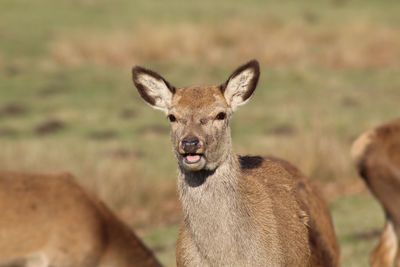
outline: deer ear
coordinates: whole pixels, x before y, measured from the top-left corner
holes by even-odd
[[[236,69],[231,75],[227,81],[220,87],[223,94],[227,102],[234,111],[237,107],[246,103],[247,101],[253,93],[257,85],[259,78],[260,73],[259,64],[256,60],[252,60]]]
[[[157,73],[139,66],[135,66],[132,70],[133,81],[138,91],[143,99],[149,104],[156,109],[163,110],[161,111],[167,112],[171,104],[173,95],[175,92],[175,88],[168,83],[164,78]]]

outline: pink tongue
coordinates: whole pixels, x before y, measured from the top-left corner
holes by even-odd
[[[200,155],[187,155],[186,158],[187,161],[191,163],[192,163],[196,162],[200,160]]]

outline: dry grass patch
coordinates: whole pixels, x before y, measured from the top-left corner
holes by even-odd
[[[256,57],[268,66],[285,67],[299,67],[313,65],[331,68],[374,68],[399,67],[400,49],[400,28],[372,24],[364,21],[345,22],[336,26],[312,24],[303,21],[282,23],[268,20],[255,22],[231,20],[214,25],[183,24],[162,26],[149,24],[140,26],[130,32],[124,31],[109,33],[83,33],[71,35],[59,35],[51,44],[51,58],[60,64],[72,66],[90,63],[91,64],[118,66],[130,66],[135,63],[160,61],[175,62],[187,62],[191,64],[198,62],[214,65],[223,64],[234,64],[241,60]]]

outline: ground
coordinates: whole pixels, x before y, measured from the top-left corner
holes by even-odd
[[[304,1],[203,1],[109,1],[103,0],[41,1],[2,0],[0,6],[0,169],[48,172],[67,170],[75,174],[82,185],[99,195],[120,216],[131,225],[167,266],[174,266],[174,248],[180,217],[180,210],[175,187],[176,165],[169,139],[168,122],[163,114],[150,109],[139,97],[131,82],[131,66],[139,64],[156,70],[177,87],[196,84],[221,84],[237,66],[252,58],[260,60],[262,73],[258,88],[252,100],[235,114],[232,123],[234,149],[239,153],[280,156],[294,163],[320,187],[330,204],[341,247],[343,266],[366,266],[369,252],[377,241],[379,231],[383,226],[383,215],[379,205],[371,196],[355,171],[349,156],[350,143],[363,131],[397,116],[400,99],[400,5],[398,1],[358,0]]]

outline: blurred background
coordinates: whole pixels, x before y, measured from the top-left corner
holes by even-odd
[[[396,0],[346,0],[214,1],[80,0],[58,1],[0,0],[0,169],[42,172],[70,171],[78,177],[80,183],[98,195],[137,232],[167,266],[175,266],[174,251],[180,217],[180,209],[176,191],[176,165],[170,144],[168,122],[162,113],[154,111],[141,100],[131,81],[131,66],[138,64],[156,70],[177,87],[198,84],[221,84],[236,67],[252,58],[259,59],[262,69],[261,81],[252,100],[235,114],[232,127],[235,151],[244,154],[272,154],[290,160],[319,185],[330,205],[341,247],[343,266],[367,266],[368,254],[376,242],[383,223],[382,211],[357,175],[350,160],[349,149],[354,138],[363,131],[399,115],[400,91],[400,3]]]

